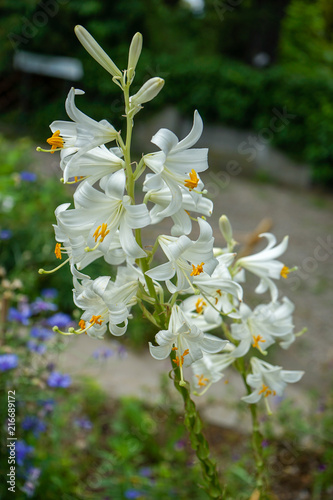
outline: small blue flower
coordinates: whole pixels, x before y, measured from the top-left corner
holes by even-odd
[[[1,354],[0,357],[0,371],[4,372],[10,369],[16,368],[18,364],[18,356],[15,354]]]
[[[16,321],[24,325],[28,325],[32,312],[30,307],[29,304],[24,303],[26,304],[21,304],[18,309],[13,308],[15,307],[10,307],[9,310],[8,317],[8,321]]]
[[[54,336],[54,332],[44,327],[39,326],[35,326],[31,328],[30,332],[30,336],[39,340],[44,341],[48,340]]]
[[[27,455],[31,455],[35,449],[31,446],[27,445],[26,441],[21,440],[17,440],[19,441],[16,441],[15,449],[16,453],[16,460],[18,465],[21,466],[23,465]]]
[[[57,309],[57,305],[53,304],[52,302],[44,301],[42,298],[38,297],[31,305],[32,310],[33,314],[38,314],[45,311],[56,311]]]
[[[99,359],[102,358],[106,359],[112,356],[113,355],[113,351],[110,349],[100,349],[95,351],[94,351],[92,355],[95,359]]]
[[[126,499],[136,499],[142,496],[142,493],[140,491],[133,489],[129,489],[125,491],[125,495],[124,493]]]
[[[46,300],[54,300],[58,295],[58,290],[54,288],[46,288],[41,291],[41,296]]]
[[[37,341],[29,340],[26,345],[27,345],[27,347],[31,352],[35,352],[41,355],[46,353],[47,347],[45,344],[36,342]]]
[[[43,407],[43,415],[48,414],[52,412],[54,410],[55,402],[53,399],[49,399],[45,400],[41,400],[37,403]]]
[[[91,421],[87,418],[86,417],[82,417],[74,420],[74,424],[78,427],[87,430],[91,430],[93,426]]]
[[[46,424],[42,420],[35,416],[27,416],[23,419],[22,424],[22,428],[27,431],[32,431],[35,437],[38,437],[40,433],[45,431],[46,429]]]
[[[47,380],[47,385],[50,387],[59,387],[66,388],[70,386],[71,384],[71,377],[67,374],[62,374],[59,372],[53,371],[49,376]]]
[[[22,181],[31,182],[35,182],[37,178],[37,177],[36,173],[26,171],[22,171],[20,174],[20,177]]]
[[[2,229],[4,230],[0,230],[0,240],[7,240],[11,238],[13,233],[12,232],[11,230],[7,229]]]
[[[47,324],[52,327],[57,326],[61,329],[66,328],[71,322],[72,321],[70,316],[64,313],[60,312],[53,315],[46,320]]]
[[[41,473],[41,469],[35,467],[31,467],[28,471],[26,478],[26,482],[25,483],[21,489],[27,496],[28,497],[32,497],[34,494],[38,479],[39,479]]]

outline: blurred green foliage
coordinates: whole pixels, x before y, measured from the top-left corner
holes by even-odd
[[[196,15],[182,2],[162,0],[132,0],[115,2],[64,0],[44,0],[45,5],[52,4],[55,14],[47,16],[47,23],[38,25],[38,13],[46,11],[36,0],[19,0],[15,3],[4,0],[0,28],[0,33],[5,41],[0,49],[0,72],[6,77],[15,49],[48,54],[76,57],[83,61],[85,73],[84,80],[76,85],[87,91],[87,97],[81,98],[78,105],[95,119],[108,118],[118,129],[122,125],[118,117],[121,113],[121,102],[117,88],[102,68],[87,55],[76,39],[72,28],[77,24],[82,24],[92,33],[121,69],[126,68],[128,44],[136,30],[144,34],[144,49],[137,73],[137,83],[157,75],[165,78],[166,84],[161,94],[143,110],[144,116],[167,104],[175,105],[189,116],[197,108],[206,121],[218,121],[234,127],[250,128],[258,132],[269,126],[274,109],[285,110],[295,116],[291,123],[273,137],[272,143],[302,162],[312,164],[314,182],[333,183],[333,119],[333,41],[332,37],[333,11],[331,0],[297,0],[261,3],[256,0],[244,0],[238,4],[227,0],[205,0],[205,12]],[[46,138],[48,122],[66,117],[63,104],[70,82],[31,76],[19,78],[19,98],[21,107],[7,109],[7,118],[27,127]],[[272,51],[272,64],[264,68],[256,68],[251,63],[254,52],[257,33],[269,41],[269,29],[280,30],[279,44]],[[280,25],[281,10],[285,5],[286,13]]]

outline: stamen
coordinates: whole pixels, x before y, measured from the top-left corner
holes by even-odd
[[[103,225],[98,226],[96,230],[93,235],[94,238],[96,243],[99,237],[100,238],[100,242],[101,244],[104,240],[104,239],[110,231],[108,230],[107,229],[107,224],[105,223],[101,224]]]
[[[61,250],[61,245],[60,243],[56,243],[54,252],[56,256],[56,258],[60,259],[60,260],[62,259]]]
[[[173,361],[177,366],[181,368],[183,365],[184,361],[184,357],[189,354],[189,349],[186,349],[180,357],[178,356],[176,356],[176,357]],[[172,350],[177,350],[177,348],[173,348]]]
[[[204,262],[203,262],[197,266],[194,266],[192,263],[192,267],[193,269],[190,275],[192,276],[196,276],[202,273],[203,271]]]
[[[89,322],[90,322],[92,326],[95,324],[101,325],[103,321],[104,320],[100,320],[101,316],[101,315],[96,316],[94,315],[93,315]]]
[[[269,389],[269,387],[264,384],[262,384],[262,388],[259,392],[259,396],[261,394],[263,394],[266,399],[269,395],[271,395],[275,396],[276,395],[276,391],[275,390],[273,391]]]
[[[287,279],[289,274],[291,270],[286,266],[284,265],[280,273],[280,274],[283,278]]]
[[[38,272],[40,274],[50,274],[56,271],[62,267],[68,262],[69,262],[70,258],[69,258],[64,261],[58,266],[51,270],[47,271],[43,269],[39,269]]]
[[[193,168],[189,174],[190,179],[186,179],[184,182],[185,187],[189,188],[190,191],[197,187],[198,183],[199,183],[199,179],[194,169]]]
[[[53,154],[56,150],[61,149],[64,147],[64,141],[60,136],[60,130],[57,130],[57,131],[53,133],[51,137],[47,139],[47,143],[51,145],[51,154]]]
[[[195,305],[196,311],[199,314],[201,314],[203,310],[203,307],[207,305],[207,304],[202,298],[198,298],[198,299]]]
[[[209,379],[208,378],[204,378],[204,375],[202,374],[200,375],[196,375],[196,376],[198,379],[198,385],[201,387],[203,387],[207,385],[207,382],[209,382]]]
[[[81,319],[78,324],[79,326],[82,330],[86,329],[86,325],[85,321]]]
[[[259,342],[261,342],[263,343],[267,341],[261,337],[263,336],[259,335],[256,336],[252,335],[254,341],[252,345],[253,347],[258,349],[261,350],[260,345],[259,347]]]

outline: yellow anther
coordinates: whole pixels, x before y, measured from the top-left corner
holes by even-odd
[[[253,336],[253,341],[254,341],[252,345],[253,347],[258,349],[260,350],[259,342],[261,342],[263,343],[267,341],[261,337],[263,336],[259,335],[255,336],[253,334],[252,338]]]
[[[217,292],[216,293],[221,297],[222,295],[222,293],[220,289],[219,289],[215,291]]]
[[[190,217],[190,212],[188,210],[184,209],[184,210]]]
[[[259,392],[259,396],[261,394],[263,394],[265,398],[271,395],[275,396],[276,395],[276,391],[273,391],[269,389],[269,387],[264,384],[262,384],[262,388]]]
[[[191,276],[196,276],[202,273],[203,271],[204,262],[203,262],[197,266],[194,266],[192,263],[192,267],[193,269],[191,273]]]
[[[82,331],[83,330],[86,328],[86,324],[84,320],[81,319],[78,324]]]
[[[172,351],[177,351],[178,349],[175,345],[173,348],[172,346]]]
[[[101,224],[103,225],[98,226],[96,230],[93,235],[94,238],[96,243],[99,237],[100,238],[100,242],[101,244],[104,240],[104,239],[110,231],[108,230],[107,229],[107,224],[105,223]]]
[[[196,311],[199,314],[201,314],[203,310],[203,307],[207,305],[202,298],[199,298],[196,303],[195,305]]]
[[[173,359],[173,361],[178,367],[182,367],[184,362],[184,357],[189,354],[189,349],[186,349],[180,357],[178,356],[177,355],[175,359]],[[173,348],[173,350],[177,350],[177,348]]]
[[[56,258],[60,259],[60,260],[62,259],[61,250],[61,245],[60,243],[56,243],[54,252],[56,256]]]
[[[280,274],[283,278],[287,279],[290,272],[290,270],[287,266],[283,266],[282,270],[281,270]]]
[[[197,174],[193,168],[189,174],[190,179],[185,180],[184,183],[185,187],[189,188],[189,190],[192,190],[197,187],[199,180]]]
[[[89,322],[91,323],[91,325],[97,324],[100,325],[102,324],[103,320],[100,320],[101,316],[101,315],[96,316],[94,315],[93,315]]]
[[[58,148],[62,149],[64,145],[64,141],[60,136],[60,130],[57,130],[57,131],[53,133],[51,137],[47,139],[47,143],[51,145],[51,151],[52,155]]]
[[[209,380],[208,378],[204,378],[204,375],[202,374],[200,375],[196,375],[196,376],[198,379],[198,384],[200,387],[205,386],[208,384],[206,383],[210,381]]]

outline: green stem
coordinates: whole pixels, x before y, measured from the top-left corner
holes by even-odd
[[[258,417],[257,408],[257,404],[249,404],[251,416],[252,424],[252,437],[251,442],[255,460],[256,466],[256,487],[260,495],[260,500],[266,497],[262,496],[267,493],[267,483],[265,471],[265,464],[263,454],[263,450],[262,446],[263,436],[260,431],[260,427]],[[235,366],[241,374],[242,378],[248,394],[251,394],[252,391],[250,386],[246,383],[246,373],[243,358],[239,358],[238,366],[236,362]]]
[[[197,456],[200,462],[203,480],[203,488],[211,499],[222,500],[225,498],[218,475],[215,461],[214,461],[209,458],[210,452],[208,443],[202,432],[203,424],[195,405],[195,403],[191,400],[189,386],[187,382],[185,386],[180,385],[181,378],[180,375],[180,369],[174,366],[173,360],[175,359],[174,350],[170,356],[173,364],[174,374],[174,385],[183,398],[184,404],[184,422],[189,434],[191,445]]]

